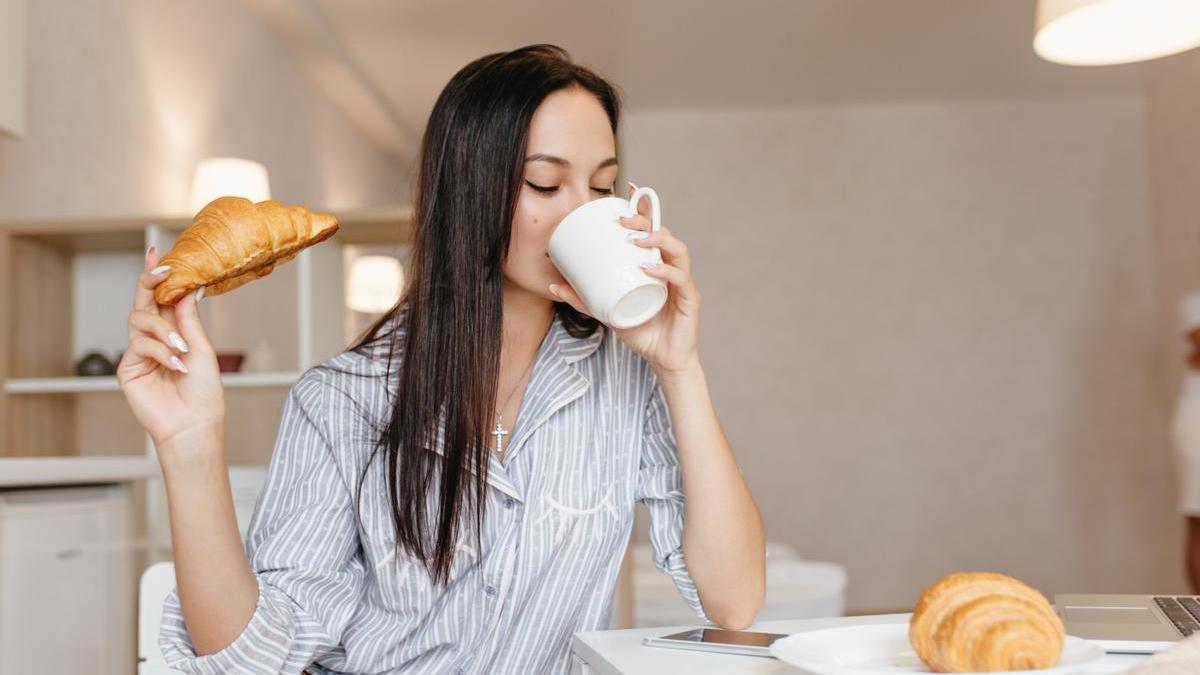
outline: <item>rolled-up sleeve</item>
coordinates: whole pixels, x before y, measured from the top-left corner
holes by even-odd
[[[259,594],[253,616],[238,637],[219,652],[197,656],[182,614],[177,589],[165,601],[159,644],[169,667],[183,672],[210,675],[229,673],[265,674],[300,673],[313,661],[339,671],[348,661],[340,639],[360,603],[365,577],[350,489],[336,460],[323,419],[329,416],[326,388],[312,370],[289,393],[284,404],[280,428],[261,495],[249,528],[247,553],[258,582]]]
[[[709,621],[702,607],[696,586],[687,569],[683,553],[684,495],[675,439],[665,397],[656,380],[646,409],[636,499],[647,506],[650,517],[649,535],[655,566],[670,576],[681,596],[701,620]]]

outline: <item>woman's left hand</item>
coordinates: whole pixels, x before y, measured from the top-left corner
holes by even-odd
[[[616,329],[616,336],[646,359],[660,376],[681,373],[699,365],[698,346],[700,294],[691,274],[691,265],[687,247],[665,227],[653,232],[648,201],[644,198],[639,202],[637,215],[621,219],[622,226],[647,233],[645,238],[633,240],[635,244],[644,248],[659,247],[664,263],[642,268],[647,275],[665,281],[668,288],[668,299],[662,310],[650,320],[637,327],[626,329]],[[551,286],[551,293],[578,311],[589,314],[584,303],[570,284]],[[630,183],[630,197],[637,187]]]

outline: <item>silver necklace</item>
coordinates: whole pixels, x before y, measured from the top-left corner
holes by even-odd
[[[494,438],[496,444],[494,450],[498,457],[502,458],[504,453],[503,438],[511,433],[502,425],[502,417],[503,411],[507,406],[515,392],[520,386],[522,382],[529,373],[536,362],[536,351],[534,356],[531,360],[529,365],[519,379],[502,405],[500,409],[496,411],[497,419],[495,428],[490,433]]]

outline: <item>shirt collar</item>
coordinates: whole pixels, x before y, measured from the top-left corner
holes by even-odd
[[[565,363],[573,364],[589,356],[597,350],[605,336],[606,327],[602,324],[590,335],[580,338],[573,337],[567,330],[560,317],[556,316],[551,329],[555,333],[554,338]]]

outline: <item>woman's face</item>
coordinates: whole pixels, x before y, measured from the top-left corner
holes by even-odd
[[[551,93],[537,108],[531,120],[523,179],[516,205],[508,254],[503,266],[505,282],[552,301],[558,301],[549,292],[549,284],[566,282],[548,258],[548,241],[553,229],[569,212],[588,201],[612,195],[618,170],[614,137],[607,114],[597,99],[584,89],[568,88]]]

